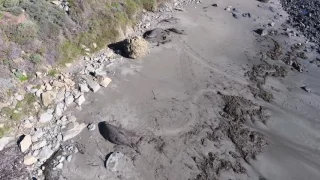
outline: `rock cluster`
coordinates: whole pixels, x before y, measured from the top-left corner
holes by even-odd
[[[87,64],[76,76],[69,73],[60,73],[54,77],[50,77],[43,73],[37,72],[37,78],[40,83],[36,85],[31,85],[26,88],[27,93],[34,94],[37,99],[35,103],[29,105],[38,108],[38,117],[31,116],[21,121],[21,126],[20,131],[24,133],[20,138],[18,142],[19,148],[24,155],[22,163],[32,169],[32,175],[38,179],[43,179],[44,164],[55,152],[63,150],[61,155],[53,161],[53,170],[58,170],[63,168],[63,163],[71,161],[73,154],[79,151],[73,144],[71,139],[75,137],[86,128],[90,131],[94,131],[96,128],[95,124],[91,124],[87,125],[83,123],[77,122],[76,117],[71,114],[65,114],[67,107],[76,106],[80,110],[86,100],[85,93],[96,92],[102,88],[106,88],[113,81],[108,76],[105,67],[114,61],[112,51],[109,49],[104,52],[98,54],[93,57],[85,57],[83,61]],[[13,138],[4,137],[0,139],[0,148],[3,149]],[[18,94],[15,97],[16,101],[22,101],[24,97]],[[65,141],[68,141],[68,146],[63,145]]]

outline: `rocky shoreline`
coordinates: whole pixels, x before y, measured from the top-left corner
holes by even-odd
[[[39,179],[44,179],[48,171],[58,171],[62,169],[64,163],[71,161],[73,155],[80,152],[81,154],[81,149],[71,139],[77,136],[80,132],[86,128],[91,131],[96,128],[96,124],[90,124],[78,123],[76,117],[69,113],[64,113],[68,107],[74,107],[81,112],[81,105],[86,101],[85,97],[87,93],[96,93],[102,88],[107,88],[112,81],[107,74],[111,72],[106,72],[104,68],[109,66],[121,59],[110,49],[105,49],[98,53],[84,57],[75,64],[79,64],[80,68],[75,71],[71,68],[71,72],[63,73],[55,73],[53,77],[47,74],[36,72],[35,84],[26,85],[23,93],[14,95],[13,105],[24,100],[24,96],[29,95],[35,96],[34,102],[27,105],[32,107],[35,111],[35,116],[30,116],[22,121],[12,132],[0,139],[1,157],[6,156],[8,159],[1,159],[0,175],[0,179]],[[168,12],[181,11],[182,7],[190,3],[197,3],[193,0],[189,2],[181,1],[167,2],[156,12],[145,12],[135,29],[134,34],[140,35],[152,26],[162,18],[163,12]],[[53,4],[59,5],[67,12],[68,6],[63,6],[60,1]],[[17,141],[18,146],[14,145],[14,141]],[[67,64],[68,68],[73,64]]]

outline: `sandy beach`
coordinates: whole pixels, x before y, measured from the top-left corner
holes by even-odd
[[[273,39],[281,45],[283,54],[289,51],[293,44],[306,42],[303,37],[285,37],[282,25],[288,15],[282,10],[278,0],[267,3],[249,0],[238,1],[220,0],[214,2],[209,1],[187,6],[185,11],[173,13],[173,16],[179,19],[179,23],[164,26],[185,29],[186,35],[176,35],[172,42],[153,47],[148,55],[141,59],[133,60],[120,57],[107,70],[113,81],[109,88],[88,96],[89,100],[82,107],[82,111],[75,113],[79,122],[92,123],[97,124],[104,121],[127,130],[135,134],[138,152],[127,146],[115,145],[103,139],[98,130],[90,132],[85,130],[74,140],[83,147],[83,153],[78,154],[62,170],[60,178],[69,180],[110,179],[182,180],[191,179],[246,179],[313,180],[320,179],[319,127],[319,107],[320,103],[319,92],[318,67],[306,60],[301,62],[306,70],[302,74],[280,60],[272,60],[266,55],[274,46]],[[253,93],[252,88],[257,85],[247,74],[253,66],[267,64],[273,67],[282,67],[287,73],[284,78],[272,73],[277,70],[272,68],[268,69],[260,88],[272,94],[274,98],[268,102]],[[118,151],[121,155],[113,168],[106,168],[106,155]],[[253,31],[262,27],[279,32],[277,35],[261,36]],[[225,111],[227,100],[235,104],[241,101],[236,109]],[[244,120],[244,122],[229,122],[227,118]],[[310,94],[300,87],[307,85],[311,90]],[[231,113],[240,109],[241,113],[237,118]],[[231,12],[224,9],[229,5],[236,9]],[[243,17],[242,13],[250,13],[250,17]],[[314,52],[310,52],[310,57],[318,56]],[[251,110],[261,108],[264,112]],[[274,21],[274,26],[267,25]],[[215,2],[219,7],[212,6]],[[234,130],[233,125],[239,129]],[[150,26],[156,27],[156,23]],[[245,154],[251,155],[245,158]]]

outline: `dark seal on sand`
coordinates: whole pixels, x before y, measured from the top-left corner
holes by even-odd
[[[100,133],[104,138],[112,143],[119,145],[126,145],[130,147],[133,147],[133,143],[131,142],[131,138],[133,135],[133,134],[123,129],[112,125],[107,123],[108,122],[103,121],[98,124],[99,131]]]

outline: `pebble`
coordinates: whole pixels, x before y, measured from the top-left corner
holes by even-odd
[[[232,10],[232,6],[229,6],[224,9],[227,11],[231,11]]]
[[[87,127],[89,131],[94,131],[96,128],[95,124],[89,124]]]
[[[311,92],[311,91],[310,87],[306,86],[301,87],[302,89],[309,93]]]

